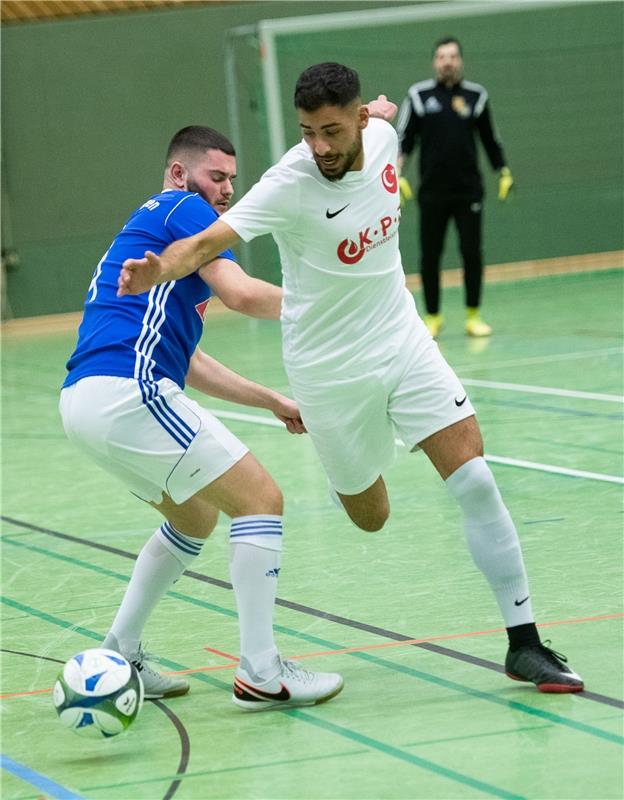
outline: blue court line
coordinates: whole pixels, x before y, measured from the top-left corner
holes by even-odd
[[[33,786],[42,792],[58,800],[86,800],[83,796],[78,794],[30,768],[15,761],[5,754],[0,754],[0,767],[10,773]]]
[[[371,749],[412,764],[433,773],[474,788],[478,788],[486,794],[506,800],[528,800],[522,796],[483,782],[426,759],[415,756],[410,752],[359,733],[348,728],[330,723],[324,726],[314,717],[307,714],[299,714],[298,709],[284,709],[282,713],[299,718],[303,721],[314,724],[342,737],[364,744]],[[91,630],[74,625],[67,621],[21,603],[13,599],[2,596],[0,601],[12,607],[17,608],[29,614],[66,629],[72,629],[92,639],[103,640],[102,636]],[[230,691],[232,685],[201,673],[190,673],[189,676]],[[162,658],[158,662],[170,669],[179,671],[189,669],[185,665]],[[78,795],[64,795],[62,800],[86,800]]]

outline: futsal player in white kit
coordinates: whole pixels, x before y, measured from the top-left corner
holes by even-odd
[[[125,655],[139,669],[147,698],[171,697],[188,693],[190,683],[183,677],[163,674],[149,664],[141,643],[143,628],[160,599],[194,562],[215,525],[220,510],[230,517],[230,573],[239,616],[241,656],[234,680],[233,703],[247,710],[320,703],[336,695],[344,686],[340,674],[313,672],[280,657],[273,636],[273,613],[281,557],[283,500],[279,488],[253,455],[217,418],[183,392],[185,383],[211,396],[271,410],[294,434],[305,431],[296,404],[287,397],[237,375],[199,349],[204,317],[212,293],[219,295],[228,307],[259,317],[278,319],[282,293],[279,287],[246,276],[226,247],[198,273],[165,283],[138,297],[117,298],[117,281],[123,260],[150,247],[159,253],[169,243],[210,226],[228,206],[236,173],[235,152],[230,142],[216,130],[192,125],[175,134],[168,149],[163,189],[135,210],[98,264],[89,288],[76,348],[69,360],[59,408],[68,437],[98,464],[118,478],[138,498],[150,504],[166,518],[139,552],[128,588],[102,645]]]
[[[379,530],[389,517],[389,502],[382,474],[393,457],[395,434],[411,449],[423,449],[461,509],[469,551],[491,585],[510,639],[504,670],[513,679],[533,682],[544,692],[574,692],[583,690],[583,680],[566,665],[566,659],[541,643],[536,628],[519,538],[483,454],[483,442],[470,399],[416,312],[414,300],[406,288],[398,244],[399,202],[397,171],[398,144],[395,130],[383,119],[370,119],[368,107],[361,103],[358,73],[340,64],[326,63],[310,67],[299,76],[293,98],[304,140],[290,150],[212,228],[169,246],[160,256],[147,251],[144,258],[126,260],[120,273],[119,296],[141,293],[156,285],[194,272],[224,248],[271,232],[279,250],[283,276],[282,331],[284,361],[292,391],[330,482],[351,520],[365,531]]]

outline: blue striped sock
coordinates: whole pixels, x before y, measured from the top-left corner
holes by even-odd
[[[201,551],[205,540],[200,538],[192,537],[182,533],[175,528],[170,522],[166,521],[157,532],[158,537],[166,549],[187,568]]]
[[[238,610],[241,648],[241,656],[246,658],[257,672],[266,660],[272,660],[277,652],[273,637],[273,612],[279,575],[282,544],[282,517],[274,515],[252,515],[232,519],[230,535],[230,573]]]
[[[275,515],[252,515],[232,518],[230,532],[230,544],[241,543],[252,544],[258,547],[281,552],[282,546],[282,517]]]

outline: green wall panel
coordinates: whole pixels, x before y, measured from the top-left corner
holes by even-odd
[[[17,25],[3,30],[3,181],[10,208],[11,238],[20,255],[20,268],[9,275],[9,299],[15,317],[80,309],[93,268],[132,209],[161,187],[164,151],[172,134],[186,124],[208,124],[229,133],[224,94],[224,36],[227,30],[265,18],[384,6],[380,3],[259,2]],[[392,29],[279,38],[278,53],[287,108],[289,145],[298,138],[289,101],[297,73],[309,64],[328,59],[343,61],[360,69],[366,97],[382,91],[399,102],[411,82],[429,76],[431,42],[448,32],[459,36],[464,44],[467,78],[486,84],[518,188],[513,204],[500,208],[494,199],[495,179],[488,173],[489,196],[486,207],[486,262],[493,263],[622,248],[622,24],[624,7],[619,3],[596,4],[427,22]],[[243,42],[236,50],[246,184],[258,177],[269,164],[257,49]],[[249,265],[256,275],[279,281],[279,268],[273,243],[267,238],[251,244]],[[401,237],[406,271],[416,271],[418,258],[415,208],[405,211]],[[448,238],[444,267],[459,266],[454,241]],[[407,174],[415,177],[413,162]]]

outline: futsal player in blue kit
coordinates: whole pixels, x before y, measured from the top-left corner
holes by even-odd
[[[76,348],[69,360],[59,406],[67,436],[100,465],[121,480],[132,493],[158,510],[166,518],[140,551],[125,596],[102,646],[120,652],[138,667],[148,699],[186,694],[190,685],[184,678],[163,675],[148,664],[141,642],[142,630],[156,604],[197,558],[221,511],[230,516],[230,572],[239,615],[241,657],[234,681],[233,701],[247,711],[277,706],[310,705],[328,700],[343,689],[340,674],[307,671],[294,662],[282,659],[273,640],[273,612],[282,543],[282,496],[275,482],[245,446],[215,417],[184,393],[185,383],[210,396],[270,410],[293,433],[305,432],[296,404],[287,397],[239,376],[199,349],[205,311],[214,293],[229,307],[258,318],[279,319],[282,289],[246,275],[227,248],[197,271],[180,280],[169,281],[138,297],[117,298],[118,278],[123,261],[149,249],[157,253],[176,240],[206,229],[228,208],[236,169],[234,148],[225,137],[208,127],[192,126],[180,130],[171,141],[167,155],[163,190],[135,210],[98,264],[88,290]]]
[[[158,253],[126,260],[120,273],[119,296],[135,295],[195,271],[225,248],[270,232],[279,247],[283,275],[282,334],[284,365],[304,422],[330,482],[351,520],[364,531],[380,530],[391,511],[383,474],[392,459],[397,434],[410,451],[422,450],[432,462],[462,514],[465,536],[472,558],[487,579],[504,620],[509,642],[504,670],[512,679],[533,682],[540,691],[559,693],[583,691],[583,679],[567,665],[565,657],[541,643],[536,625],[518,533],[483,455],[483,440],[470,399],[417,313],[413,298],[406,288],[398,242],[399,220],[398,141],[396,131],[382,119],[370,119],[370,108],[361,103],[358,73],[338,63],[312,65],[300,75],[293,96],[303,140],[289,150],[248,192],[211,227]]]

